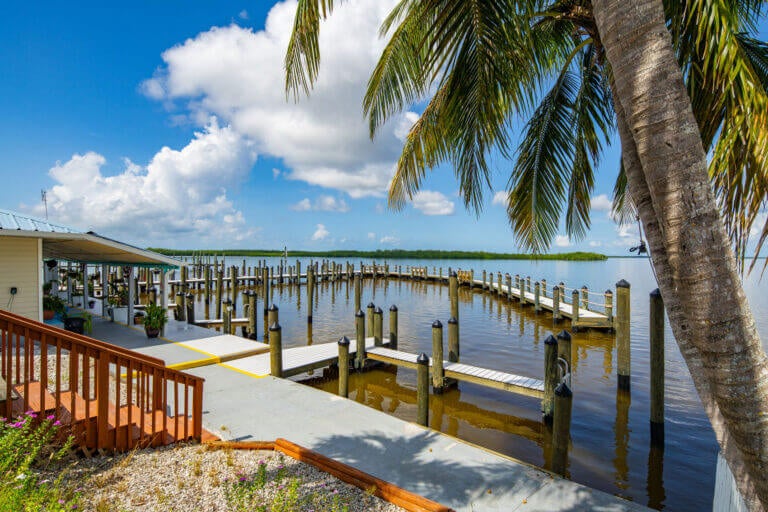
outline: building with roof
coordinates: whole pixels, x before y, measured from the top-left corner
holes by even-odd
[[[160,268],[166,270],[178,267],[182,264],[179,260],[101,236],[93,232],[84,232],[45,220],[6,210],[0,209],[0,308],[42,322],[42,288],[45,281],[45,260],[67,261],[81,264],[92,265]]]

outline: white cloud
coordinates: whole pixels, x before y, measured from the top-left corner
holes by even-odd
[[[317,224],[316,227],[317,228],[313,235],[312,234],[311,240],[316,241],[321,241],[326,239],[330,234],[323,224]]]
[[[398,238],[394,236],[389,235],[382,237],[379,242],[382,244],[389,245],[398,245],[400,241],[399,238]]]
[[[273,179],[275,180],[280,176],[281,172],[279,169],[275,168],[272,169]]]
[[[291,209],[297,211],[313,211],[336,212],[344,213],[349,211],[349,207],[343,199],[339,199],[329,196],[321,195],[312,203],[308,197],[291,206]]]
[[[239,12],[238,17],[243,20],[247,20],[249,19],[249,15],[246,9],[243,9],[243,10]]]
[[[601,195],[591,197],[591,208],[596,211],[603,211],[610,212],[612,208],[612,200],[608,198],[607,194],[599,194]]]
[[[763,228],[768,220],[768,214],[764,213],[758,213],[755,217],[754,221],[750,229],[750,237],[759,237],[762,232]]]
[[[326,188],[344,191],[352,197],[384,196],[401,149],[403,131],[413,122],[414,113],[396,114],[388,124],[380,128],[375,143],[370,142],[367,123],[361,113],[362,100],[368,78],[385,43],[377,34],[381,22],[395,4],[397,0],[360,0],[339,5],[327,22],[323,22],[320,38],[322,57],[319,78],[309,98],[301,97],[299,101],[286,100],[284,89],[284,59],[296,7],[296,1],[279,2],[269,11],[264,30],[257,31],[235,25],[215,27],[165,51],[162,55],[164,67],[141,86],[149,97],[167,102],[183,102],[191,113],[214,114],[231,123],[234,128],[256,142],[258,151],[281,159],[289,170],[286,177]]]
[[[504,191],[499,191],[494,194],[492,201],[492,205],[497,205],[506,206],[508,202],[508,192]]]
[[[628,224],[623,225],[617,225],[616,230],[619,237],[624,239],[633,238],[637,239],[638,235],[634,229],[633,231],[634,225]]]
[[[570,241],[568,237],[564,235],[557,235],[554,242],[557,247],[568,247],[571,245]]]
[[[367,238],[371,240],[374,240],[376,236],[374,232],[370,232],[367,234]]]
[[[305,198],[303,199],[297,203],[291,206],[291,209],[295,211],[309,211],[311,208],[311,203],[309,199],[310,198]]]
[[[57,183],[48,191],[48,210],[52,220],[77,227],[91,229],[103,234],[124,237],[146,244],[173,246],[177,239],[182,246],[186,237],[192,233],[202,240],[244,240],[256,232],[227,197],[227,188],[236,186],[246,178],[257,156],[252,143],[228,126],[220,127],[215,119],[211,119],[207,127],[199,133],[180,151],[163,146],[145,167],[125,159],[123,172],[106,176],[102,171],[107,159],[95,152],[73,155],[71,159],[50,169],[49,174]],[[34,213],[43,213],[38,207]]]
[[[425,215],[453,215],[455,207],[454,203],[447,198],[444,194],[436,191],[422,190],[415,194],[412,201],[414,208],[421,211]]]
[[[602,246],[602,242],[598,241],[590,241],[589,244],[590,247],[598,247]]]

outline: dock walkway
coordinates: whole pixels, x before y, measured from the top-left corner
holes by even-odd
[[[234,366],[263,356],[256,355],[189,369],[189,373],[205,378],[203,423],[205,429],[229,440],[272,440],[282,437],[461,512],[542,511],[647,511],[645,507],[558,477],[520,462],[386,414],[350,400],[284,379],[255,375]],[[164,340],[148,340],[142,330],[94,317],[94,337],[128,348],[178,362],[200,357],[200,353],[228,346],[229,335],[212,335],[210,330],[171,320],[166,327]],[[338,351],[336,342],[300,348],[321,347],[331,353],[331,347]],[[284,361],[288,367],[291,356],[284,354]],[[301,352],[297,349],[285,349],[295,353],[298,359]],[[247,340],[256,347],[264,344]]]

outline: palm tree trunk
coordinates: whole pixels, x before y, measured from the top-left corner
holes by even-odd
[[[768,510],[768,389],[768,364],[739,277],[735,260],[708,179],[705,153],[664,20],[662,0],[593,0],[594,12],[601,40],[612,68],[615,83],[613,91],[618,113],[629,189],[645,227],[654,265],[673,331],[719,442],[744,498],[751,510]]]

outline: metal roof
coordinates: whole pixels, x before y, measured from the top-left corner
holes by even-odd
[[[180,260],[104,237],[92,232],[85,233],[71,228],[6,210],[0,210],[0,237],[41,238],[44,259],[59,259],[94,264],[132,265],[136,266],[174,268],[184,264]]]
[[[0,209],[0,229],[52,232],[65,233],[80,233],[82,232],[65,226],[52,223],[47,220],[29,216],[8,210]]]

